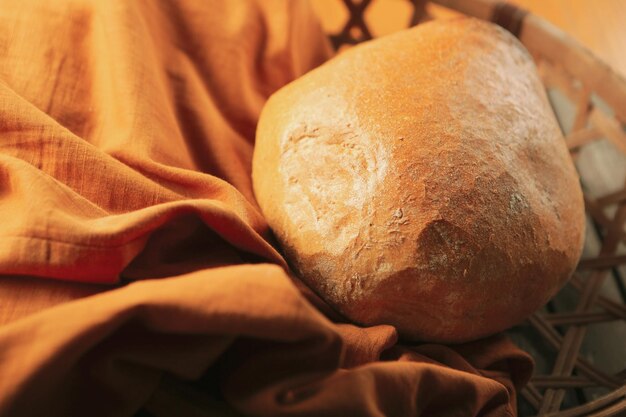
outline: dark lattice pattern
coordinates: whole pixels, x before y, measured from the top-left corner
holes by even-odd
[[[372,2],[372,0],[341,0],[349,12],[347,20],[343,28],[339,33],[330,35],[331,41],[335,49],[339,49],[343,44],[351,45],[372,39],[372,35],[364,17],[365,11]],[[409,24],[412,26],[416,25],[424,15],[424,6],[425,2],[422,0],[405,0],[413,5],[413,12]]]

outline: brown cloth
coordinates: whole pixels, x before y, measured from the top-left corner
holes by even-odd
[[[270,232],[255,202],[249,177],[256,121],[266,99],[275,90],[326,60],[332,53],[306,2],[298,0],[0,0],[0,325],[0,416],[130,416],[147,403],[167,377],[186,381],[212,379],[222,400],[243,414],[265,416],[494,416],[515,415],[515,391],[525,384],[533,367],[531,359],[502,336],[458,346],[398,344],[396,332],[390,325],[365,328],[343,323],[303,286],[288,275],[285,262],[271,244]]]

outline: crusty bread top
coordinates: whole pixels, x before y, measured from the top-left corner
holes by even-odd
[[[514,37],[495,25],[465,18],[448,21],[436,21],[355,47],[278,91],[266,104],[259,123],[253,166],[254,191],[261,207],[293,267],[307,284],[348,317],[363,324],[389,323],[396,325],[403,335],[415,339],[455,342],[477,338],[511,326],[548,300],[569,277],[581,252],[584,224],[582,194],[563,139],[530,56]]]

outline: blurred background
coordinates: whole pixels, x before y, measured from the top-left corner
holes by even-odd
[[[509,2],[544,18],[571,35],[626,78],[626,0],[510,0]],[[406,27],[410,21],[412,13],[412,6],[409,0],[373,0],[368,6],[365,13],[366,23],[375,37],[391,33]],[[341,0],[310,0],[315,10],[320,17],[326,33],[336,33],[340,31],[348,17],[347,9]],[[437,17],[456,16],[457,14],[443,7],[429,3],[426,7],[429,14]]]

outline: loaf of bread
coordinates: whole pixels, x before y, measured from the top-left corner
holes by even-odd
[[[362,325],[391,324],[408,340],[456,343],[483,337],[515,325],[549,300],[571,275],[581,253],[584,229],[584,204],[576,172],[530,55],[512,35],[497,26],[469,18],[426,23],[415,28],[354,47],[275,93],[265,106],[258,127],[253,166],[254,194],[291,265],[304,282],[347,318]]]

